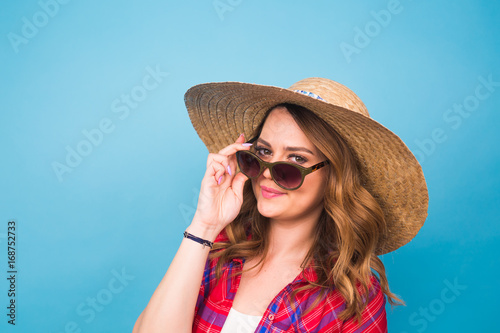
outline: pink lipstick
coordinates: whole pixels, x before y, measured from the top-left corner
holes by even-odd
[[[287,193],[280,192],[271,188],[265,187],[266,186],[261,186],[261,192],[263,197],[268,199],[281,196],[285,194]]]

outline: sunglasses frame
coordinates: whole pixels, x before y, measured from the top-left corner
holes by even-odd
[[[286,190],[295,190],[299,188],[304,182],[305,176],[321,168],[330,162],[327,160],[320,162],[310,167],[306,168],[302,166],[293,163],[282,161],[272,162],[272,163],[264,161],[254,153],[250,151],[246,150],[236,151],[236,157],[238,166],[241,172],[251,179],[258,178],[263,172],[267,167],[270,171],[271,177],[276,184],[280,187]],[[276,165],[283,165],[283,164],[292,166],[299,170],[301,174],[301,180],[300,184],[296,187],[292,188],[287,188],[278,183],[273,174],[273,167]],[[247,153],[251,155],[256,158],[259,163],[260,170],[257,176],[253,177],[248,176],[247,174],[243,172],[239,162],[239,155],[242,153]]]

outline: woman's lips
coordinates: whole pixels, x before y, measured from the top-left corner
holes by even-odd
[[[261,192],[263,197],[268,199],[284,195],[285,193],[279,192],[270,188],[263,186],[261,186]]]

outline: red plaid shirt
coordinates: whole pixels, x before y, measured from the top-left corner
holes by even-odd
[[[310,266],[300,274],[274,298],[267,308],[255,332],[260,333],[266,332],[271,333],[306,332],[310,333],[343,332],[387,332],[387,325],[385,307],[386,299],[380,287],[378,279],[373,275],[371,279],[372,284],[369,295],[369,302],[362,314],[362,321],[359,327],[353,318],[346,321],[338,319],[339,313],[345,309],[344,299],[334,287],[322,301],[304,316],[298,316],[319,296],[319,288],[313,288],[297,294],[295,301],[295,311],[293,311],[289,300],[290,293],[296,289],[307,284],[306,278],[312,281],[316,281],[316,274]],[[221,279],[215,280],[215,269],[218,259],[211,260],[207,260],[196,306],[192,332],[200,333],[213,332],[220,332],[230,310],[241,279],[241,274],[231,278],[232,274],[241,271],[244,263],[244,259],[235,259],[223,266]],[[216,241],[223,240],[222,233]]]

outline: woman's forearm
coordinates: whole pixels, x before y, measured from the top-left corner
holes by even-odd
[[[177,333],[191,332],[194,315],[195,307],[202,279],[204,269],[210,248],[187,238],[183,238],[179,248],[165,275],[153,294],[148,304],[137,320],[132,333],[179,332]],[[213,241],[219,232],[215,230],[208,230],[194,221],[187,229],[188,232],[198,237]]]
[[[184,238],[168,270],[152,296],[148,304],[137,320],[132,333],[138,333],[173,332],[178,333],[191,332],[196,304],[201,284],[204,269],[210,249],[192,240]],[[207,169],[201,184],[197,207],[193,220],[187,231],[195,236],[212,242],[222,230],[235,219],[240,211],[243,200],[243,187],[248,177],[240,172],[235,174],[237,167],[236,155],[237,150],[249,150],[250,146],[244,144],[244,134],[238,137],[235,143],[228,145],[217,153],[209,153],[207,160]]]

